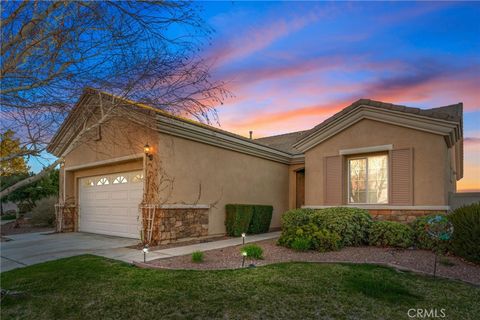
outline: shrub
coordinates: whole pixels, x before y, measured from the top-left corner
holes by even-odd
[[[374,222],[371,228],[369,240],[370,240],[370,245],[381,246],[390,246],[397,247],[406,248],[410,247],[413,243],[413,231],[410,226],[398,222],[384,221],[378,221]]]
[[[321,252],[334,251],[339,249],[341,245],[341,239],[339,235],[335,232],[331,232],[325,229],[322,229],[314,233],[312,240],[313,248]]]
[[[356,246],[369,243],[368,242],[369,231],[372,224],[372,219],[367,210],[357,208],[339,207],[333,207],[331,208],[321,209],[314,214],[311,221],[321,229],[325,229],[331,232],[333,232],[340,236],[342,246]]]
[[[453,253],[473,262],[480,263],[480,202],[461,207],[455,210],[452,214],[447,216],[453,225],[454,229],[451,245],[451,249]]]
[[[337,247],[338,248],[345,246],[354,246],[368,243],[369,230],[372,224],[372,220],[370,215],[367,210],[357,208],[337,207],[332,208],[328,208],[315,211],[311,209],[296,209],[288,211],[282,216],[282,233],[279,239],[278,244],[289,247],[297,236],[296,232],[299,227],[303,228],[307,225],[311,224],[316,226],[317,230],[326,230],[333,234],[328,237],[336,238],[334,235],[340,236],[340,242]]]
[[[8,212],[1,216],[1,220],[12,220],[16,219],[16,212],[14,211],[12,212]]]
[[[296,237],[291,244],[291,248],[297,251],[307,251],[311,249],[311,240],[307,238],[300,237]]]
[[[255,234],[268,232],[270,227],[272,216],[273,210],[273,206],[263,205],[253,205],[253,212],[250,224],[248,230],[248,234]]]
[[[302,227],[309,224],[313,215],[314,215],[315,211],[310,209],[294,209],[288,211],[282,215],[281,221],[282,227],[282,232],[280,237],[278,241],[279,244],[290,248],[292,243],[297,236],[296,233],[298,227]]]
[[[203,262],[204,260],[204,253],[200,251],[196,251],[192,253],[192,262],[199,263]]]
[[[253,206],[249,205],[231,204],[226,204],[226,218],[225,223],[227,235],[232,236],[241,236],[241,234],[247,232],[250,224],[253,213]]]
[[[426,225],[428,220],[439,214],[433,214],[426,216],[419,217],[411,224],[414,234],[414,241],[417,248],[423,249],[434,250],[438,250],[441,252],[446,252],[450,244],[449,241],[443,241],[434,239],[430,236],[426,230]]]
[[[53,196],[50,196],[37,201],[36,206],[33,208],[31,221],[32,225],[37,226],[47,227],[54,226],[55,222],[55,207],[54,207],[57,202],[57,198]]]
[[[242,247],[241,252],[245,252],[247,253],[247,257],[253,259],[263,259],[263,249],[259,246],[255,244],[249,244]]]

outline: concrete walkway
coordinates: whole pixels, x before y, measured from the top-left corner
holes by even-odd
[[[8,236],[13,241],[1,242],[1,258],[0,273],[18,268],[43,262],[84,254],[93,254],[130,263],[134,261],[143,261],[143,254],[142,250],[127,248],[127,246],[132,246],[138,244],[139,240],[117,237],[77,232],[75,233],[34,233],[20,234]],[[161,258],[166,258],[190,254],[195,251],[205,251],[234,246],[242,243],[241,237],[223,240],[196,244],[148,252],[146,261],[149,261]],[[281,232],[273,232],[264,234],[247,236],[246,242],[252,242],[275,238],[279,236]]]

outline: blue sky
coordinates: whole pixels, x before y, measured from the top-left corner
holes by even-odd
[[[203,2],[202,16],[216,31],[210,44],[202,54],[211,61],[213,77],[227,82],[227,86],[235,96],[218,108],[221,127],[246,136],[251,129],[259,137],[311,128],[359,98],[368,98],[420,108],[431,108],[460,102],[464,103],[465,175],[458,188],[465,190],[480,188],[480,3],[415,2]]]

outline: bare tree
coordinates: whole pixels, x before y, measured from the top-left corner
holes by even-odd
[[[25,156],[41,157],[52,136],[73,106],[86,86],[111,93],[118,97],[147,104],[155,108],[193,117],[205,122],[216,121],[215,105],[220,104],[227,94],[222,83],[211,81],[208,66],[199,56],[199,50],[212,31],[198,16],[199,8],[190,2],[108,1],[58,1],[54,2],[38,1],[2,2],[1,21],[1,88],[2,126],[14,130],[22,139],[22,153],[9,155],[9,159]],[[29,177],[30,181],[22,181],[2,192],[3,196],[23,185],[36,180]],[[99,119],[100,123],[105,120],[112,110],[108,109]],[[45,170],[52,169],[50,164]]]

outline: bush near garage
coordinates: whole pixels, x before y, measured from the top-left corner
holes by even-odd
[[[253,205],[233,204],[226,204],[226,218],[225,223],[227,235],[236,237],[241,236],[242,233],[246,233],[248,231],[253,213]]]
[[[273,206],[267,205],[253,205],[253,212],[249,227],[247,233],[250,234],[254,234],[265,233],[269,231],[272,218],[273,210]]]
[[[55,222],[55,205],[58,201],[56,196],[52,196],[37,200],[36,206],[32,210],[32,216],[30,221],[32,225],[42,227],[50,227],[54,226]]]

